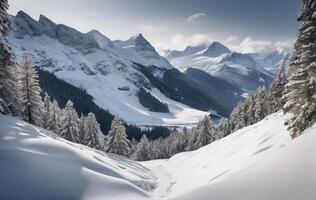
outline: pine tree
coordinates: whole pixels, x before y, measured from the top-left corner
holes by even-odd
[[[185,150],[187,151],[191,151],[196,149],[196,147],[195,146],[198,135],[198,130],[201,124],[201,121],[200,121],[197,126],[192,128],[188,136],[187,148],[186,146]]]
[[[282,98],[285,92],[285,86],[287,82],[287,80],[285,70],[285,61],[283,61],[281,65],[278,73],[271,85],[269,91],[269,98],[268,96],[269,101],[269,105],[268,109],[269,114],[274,113],[282,109],[282,108],[284,104],[284,99]]]
[[[268,112],[267,107],[267,93],[266,88],[259,88],[255,96],[255,102],[256,102],[254,107],[255,113],[255,120],[256,122],[260,121],[266,117]]]
[[[147,139],[146,135],[143,135],[140,141],[137,146],[137,150],[135,152],[133,156],[135,160],[139,161],[143,161],[150,160],[151,158],[151,153],[148,139]]]
[[[132,156],[135,152],[136,151],[138,142],[137,141],[135,138],[132,138],[131,141],[131,146],[130,153]]]
[[[41,127],[46,128],[44,129],[48,129],[50,113],[51,113],[51,106],[50,97],[46,94],[48,93],[45,93],[44,100],[42,115],[41,119],[42,119]]]
[[[90,112],[84,121],[84,138],[82,144],[99,150],[103,150],[105,148],[103,134],[100,129],[100,125],[97,121],[94,114]]]
[[[7,12],[8,6],[8,0],[1,0],[0,3],[0,102],[2,109],[0,109],[4,113],[10,113],[16,115],[20,115],[19,111],[18,96],[18,81],[16,78],[16,74],[19,72],[18,67],[13,58],[13,53],[12,55],[11,49],[7,43],[6,38],[10,30],[10,23]]]
[[[121,118],[117,117],[115,117],[112,122],[111,126],[111,130],[109,132],[107,137],[107,141],[106,148],[107,152],[121,155],[126,156],[127,156],[130,154],[130,150],[131,146],[130,142],[127,137],[126,130],[123,124],[123,120]]]
[[[73,106],[73,104],[69,99],[68,101],[65,108],[63,109],[62,114],[61,126],[60,135],[64,138],[70,141],[78,143],[80,142],[79,139],[79,129],[78,131],[79,125],[79,118],[77,113]]]
[[[215,134],[214,132],[214,128],[212,123],[209,117],[210,116],[206,116],[202,119],[201,124],[201,125],[198,130],[198,136],[195,144],[195,148],[199,148],[209,144],[214,141],[216,140]]]
[[[47,124],[47,129],[52,131],[58,134],[60,134],[61,120],[60,118],[62,117],[61,109],[60,109],[56,100],[53,100],[52,104],[51,102],[50,105],[50,109],[49,116]]]
[[[40,89],[39,85],[38,76],[35,66],[32,63],[29,57],[24,56],[23,61],[23,63],[21,67],[21,72],[19,75],[19,79],[20,85],[21,87],[19,91],[21,112],[22,112],[24,119],[28,122],[37,125],[41,125],[42,107],[42,100],[40,94]]]
[[[248,99],[248,105],[247,110],[246,112],[248,117],[247,124],[247,125],[251,125],[257,122],[256,118],[255,117],[255,106],[256,102],[255,101],[255,97],[253,96],[249,96]]]
[[[225,137],[231,133],[230,130],[230,124],[229,119],[225,118],[222,118],[220,124],[218,128],[218,134],[219,138],[217,139]]]
[[[85,116],[81,114],[80,118],[79,119],[78,132],[79,136],[79,140],[81,144],[83,144],[85,137],[85,130],[86,122],[86,118]],[[104,144],[104,141],[103,142]]]
[[[316,5],[315,0],[303,0],[300,17],[297,19],[302,22],[294,48],[293,54],[290,60],[288,75],[289,82],[285,85],[285,92],[284,99],[286,99],[286,103],[284,106],[284,111],[292,114],[292,118],[287,122],[292,138],[296,137],[302,133],[305,129],[315,123],[316,119],[316,63],[316,11]]]

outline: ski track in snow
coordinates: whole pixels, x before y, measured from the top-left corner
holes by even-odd
[[[176,181],[175,181],[172,175],[173,174],[168,173],[168,171],[163,168],[162,163],[167,162],[167,160],[157,160],[157,162],[153,161],[146,165],[156,177],[157,179],[157,188],[153,191],[151,199],[167,199],[169,194],[172,190],[173,185],[174,185],[178,182]]]

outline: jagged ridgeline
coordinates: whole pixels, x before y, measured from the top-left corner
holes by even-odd
[[[98,122],[100,123],[100,127],[103,133],[106,134],[108,133],[111,127],[111,123],[114,118],[112,114],[96,105],[93,100],[93,97],[87,93],[84,89],[76,87],[58,78],[53,74],[44,70],[38,69],[40,85],[43,91],[47,93],[52,99],[56,99],[60,107],[64,108],[66,104],[69,99],[74,103],[74,107],[78,113],[86,115],[90,112],[94,113]],[[168,128],[160,127],[156,127],[150,130],[147,129],[143,130],[137,126],[125,124],[128,137],[130,139],[134,138],[138,140],[145,134],[148,138],[152,139],[156,139],[160,137],[164,137],[169,136],[170,132]]]

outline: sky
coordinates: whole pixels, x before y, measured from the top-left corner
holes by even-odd
[[[14,16],[20,9],[27,13],[33,18],[37,19],[41,13],[56,23],[60,23],[77,29],[82,32],[88,32],[94,28],[113,40],[118,39],[125,40],[138,33],[142,33],[147,40],[160,52],[164,49],[175,49],[180,50],[189,45],[197,45],[203,43],[209,43],[216,40],[221,42],[233,49],[243,52],[249,52],[266,51],[273,48],[278,48],[291,45],[295,39],[299,25],[296,19],[299,12],[300,5],[300,1],[296,0],[9,0],[10,7],[8,12]]]

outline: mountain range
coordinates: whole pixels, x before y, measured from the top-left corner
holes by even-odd
[[[267,86],[271,83],[283,60],[288,61],[291,50],[283,49],[279,51],[274,51],[266,53],[240,53],[231,50],[220,42],[215,41],[208,45],[203,44],[196,46],[188,46],[182,51],[175,51],[170,50],[164,55],[166,59],[168,59],[171,64],[181,71],[185,72],[187,69],[193,68],[201,70],[211,75],[222,79],[238,87],[247,93],[252,93],[259,87],[264,85]]]
[[[96,30],[84,34],[75,29],[62,24],[57,24],[41,14],[37,21],[24,12],[20,11],[16,16],[10,16],[13,29],[9,36],[9,42],[19,62],[25,53],[30,55],[35,65],[41,69],[53,73],[59,78],[79,88],[85,89],[94,99],[95,103],[102,108],[108,110],[111,114],[120,116],[130,124],[151,126],[162,125],[168,126],[191,125],[196,124],[205,114],[214,113],[223,116],[228,116],[236,104],[243,99],[241,89],[222,79],[223,86],[221,90],[217,90],[218,85],[209,85],[181,72],[166,59],[158,54],[153,46],[146,40],[142,34],[138,34],[125,41],[113,41]],[[168,106],[169,113],[154,112],[140,103],[138,94],[141,88],[145,88],[155,99]]]

